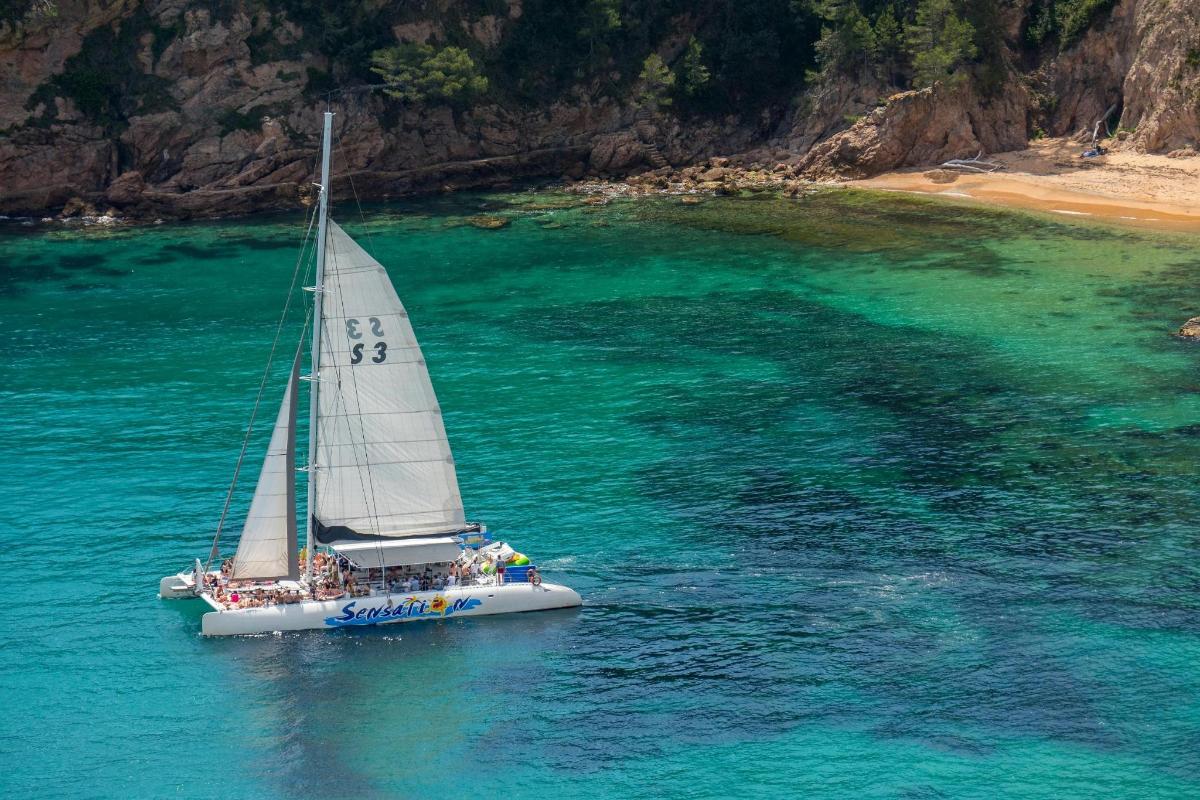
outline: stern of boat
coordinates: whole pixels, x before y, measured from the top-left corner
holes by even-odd
[[[195,586],[194,576],[192,572],[183,572],[161,578],[158,594],[161,599],[193,599],[197,597]]]

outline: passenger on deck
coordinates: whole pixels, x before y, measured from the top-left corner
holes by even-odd
[[[433,589],[440,591],[445,588],[445,584],[443,578],[439,572],[434,578],[433,583]]]

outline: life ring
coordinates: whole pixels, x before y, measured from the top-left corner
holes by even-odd
[[[531,570],[527,575],[529,583],[530,583],[534,586],[540,586],[542,582],[541,576],[539,572],[535,570]]]

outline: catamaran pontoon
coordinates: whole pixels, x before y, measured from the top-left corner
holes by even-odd
[[[301,377],[299,345],[235,557],[215,569],[216,541],[207,566],[196,560],[194,568],[162,579],[159,592],[162,598],[200,598],[212,608],[201,620],[204,635],[223,635],[367,625],[572,607],[582,604],[579,594],[567,587],[543,582],[523,557],[500,543],[489,543],[485,527],[466,522],[451,453],[432,384],[406,312],[383,267],[328,217],[332,113],[324,116],[313,310],[311,316],[311,376]],[[295,498],[297,400],[301,380],[310,386],[306,543],[302,558],[298,545]]]

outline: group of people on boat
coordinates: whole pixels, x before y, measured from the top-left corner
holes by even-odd
[[[441,591],[465,586],[502,584],[506,582],[506,568],[515,561],[525,561],[522,580],[537,585],[542,581],[535,567],[528,565],[528,559],[509,550],[489,548],[482,551],[467,547],[457,561],[400,566],[360,568],[345,556],[337,553],[316,552],[313,559],[314,577],[311,598],[297,585],[263,585],[257,581],[240,581],[233,579],[233,559],[225,559],[219,574],[208,574],[204,582],[214,600],[230,609],[250,608],[301,602],[305,599],[330,600],[346,596],[357,597],[380,593],[413,593],[421,591]]]
[[[281,604],[299,603],[306,598],[298,585],[279,585],[269,586],[255,585],[251,582],[240,582],[229,579],[227,570],[223,567],[220,575],[209,574],[205,576],[205,583],[215,601],[230,609],[262,607]]]

